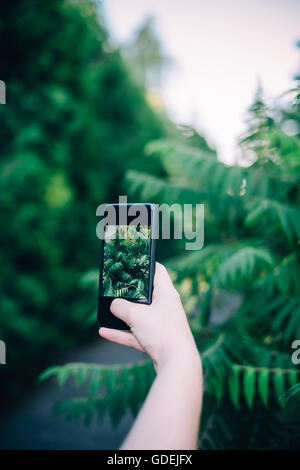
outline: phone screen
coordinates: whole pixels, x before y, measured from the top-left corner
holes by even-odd
[[[150,273],[151,251],[151,226],[145,225],[106,225],[105,230],[103,253],[102,280],[102,297],[118,297],[137,300],[147,300],[149,296]]]

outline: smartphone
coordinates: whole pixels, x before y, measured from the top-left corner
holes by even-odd
[[[108,204],[105,210],[102,228],[100,259],[99,288],[98,301],[98,321],[99,327],[104,327],[125,330],[130,330],[127,324],[113,315],[110,311],[111,302],[116,298],[124,298],[129,301],[147,304],[152,304],[153,281],[155,269],[156,238],[155,234],[157,229],[157,214],[156,205],[149,203],[135,203],[133,204]]]

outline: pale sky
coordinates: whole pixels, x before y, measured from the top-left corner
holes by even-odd
[[[163,96],[169,116],[176,122],[192,124],[200,130],[217,149],[219,158],[229,163],[233,161],[237,151],[236,139],[244,128],[245,110],[251,103],[259,78],[264,88],[267,98],[272,99],[291,87],[292,76],[300,67],[300,55],[295,46],[295,41],[300,38],[300,0],[103,0],[102,9],[113,40],[116,44],[121,44],[129,40],[136,29],[148,15],[155,16],[157,32],[165,52],[173,58],[176,64],[167,74],[163,87]]]

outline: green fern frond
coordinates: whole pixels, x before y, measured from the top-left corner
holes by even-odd
[[[292,243],[300,238],[300,211],[294,207],[284,203],[274,200],[267,199],[257,200],[254,199],[249,206],[249,211],[245,223],[250,226],[254,226],[261,222],[266,226],[273,226],[274,222],[277,222],[289,243]]]
[[[287,368],[277,368],[257,367],[246,365],[234,364],[232,365],[233,373],[228,378],[228,384],[229,394],[234,405],[238,408],[238,393],[243,393],[243,397],[249,408],[253,408],[254,399],[256,395],[259,398],[265,406],[267,406],[271,395],[275,398],[278,405],[282,407],[286,404],[282,400],[286,391],[290,377],[296,378],[300,376],[300,372],[295,369]],[[241,377],[243,386],[240,387],[237,377]]]
[[[258,392],[265,406],[267,406],[268,402],[269,394],[269,382],[270,372],[268,368],[263,368],[259,371],[258,376]]]
[[[290,186],[289,182],[283,181],[277,177],[276,172],[272,174],[267,174],[264,168],[257,166],[246,168],[238,166],[227,166],[221,162],[212,158],[210,154],[194,148],[180,145],[179,143],[161,140],[150,144],[147,148],[147,153],[154,155],[161,160],[170,177],[170,180],[184,183],[188,181],[190,187],[197,189],[201,187],[210,188],[209,192],[223,197],[227,194],[238,197],[243,195],[246,200],[255,194],[262,198],[279,194],[286,194]],[[241,190],[245,185],[245,191]]]
[[[43,380],[55,378],[60,386],[63,386],[68,380],[72,380],[77,387],[88,385],[89,392],[88,397],[83,398],[79,398],[58,402],[53,409],[56,415],[64,415],[69,419],[77,419],[82,417],[87,424],[92,420],[95,411],[101,417],[107,408],[113,423],[117,423],[128,407],[135,414],[143,401],[154,378],[155,374],[151,360],[144,360],[137,363],[124,364],[124,365],[103,366],[95,364],[73,363],[49,368],[39,376],[39,380]]]
[[[277,358],[272,355],[272,350],[269,354],[269,359],[266,359],[266,350],[259,346],[256,346],[247,339],[241,340],[229,340],[227,336],[221,333],[213,344],[207,349],[201,353],[203,363],[203,367],[209,393],[215,396],[218,401],[222,401],[226,394],[226,389],[234,406],[237,408],[241,405],[241,399],[251,409],[257,396],[266,407],[271,396],[275,398],[277,404],[282,407],[284,404],[281,400],[288,386],[295,385],[300,374],[300,371],[286,366],[289,362],[289,357],[283,357],[279,354]],[[248,365],[260,362],[264,364],[270,363],[269,367],[257,365]]]
[[[232,368],[232,372],[229,376],[227,380],[228,385],[229,395],[233,404],[236,408],[239,408],[239,404],[240,386],[240,368],[235,366],[234,364]]]
[[[279,262],[275,262],[273,269],[267,273],[266,272],[259,278],[255,281],[254,287],[263,290],[266,294],[266,296],[270,298],[277,292],[283,295],[290,293],[293,293],[300,296],[300,275],[299,262],[295,253],[293,253],[282,258]]]
[[[300,337],[300,298],[283,298],[283,303],[281,304],[281,308],[277,310],[276,316],[272,325],[272,330],[276,332],[282,332],[283,339],[285,343],[290,343],[294,339]]]
[[[214,284],[220,286],[234,286],[237,282],[239,285],[244,281],[248,281],[254,278],[259,269],[272,266],[274,262],[272,255],[269,250],[261,248],[247,246],[239,249],[222,263],[214,276]]]
[[[139,172],[134,170],[130,170],[126,174],[125,180],[128,188],[133,196],[138,196],[144,200],[151,200],[163,202],[170,204],[172,204],[178,201],[182,201],[193,204],[205,200],[205,192],[200,191],[175,184],[171,184],[163,179],[158,177],[151,176],[145,173]]]
[[[287,401],[300,392],[300,383],[296,383],[298,384],[293,385],[285,394],[283,398],[284,398],[285,401]]]
[[[271,335],[279,337],[284,345],[290,345],[292,341],[300,336],[300,297],[276,295],[271,298],[266,295],[261,303],[256,300],[257,307],[261,313],[261,321],[265,324],[269,325],[268,330]]]
[[[243,377],[243,393],[247,404],[250,409],[253,407],[255,393],[256,391],[256,379],[257,377],[255,369],[253,367],[249,367],[244,370]]]

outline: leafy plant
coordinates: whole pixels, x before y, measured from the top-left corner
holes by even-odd
[[[168,262],[168,267],[184,299],[195,299],[194,303],[184,302],[195,339],[203,360],[206,388],[199,444],[200,448],[273,448],[292,447],[299,437],[299,412],[291,412],[282,398],[287,390],[299,383],[299,369],[291,361],[291,342],[300,336],[300,172],[299,136],[289,137],[282,129],[282,121],[276,121],[264,102],[259,89],[253,105],[249,111],[248,130],[241,139],[242,161],[229,167],[216,159],[213,153],[193,145],[184,144],[182,139],[152,142],[146,149],[150,159],[158,159],[168,176],[163,178],[136,171],[127,172],[127,184],[133,196],[156,202],[205,204],[205,246],[201,251],[188,253],[182,252]],[[223,291],[239,294],[242,298],[241,306],[231,310],[225,319],[213,320],[214,305],[221,301]],[[152,377],[145,381],[142,369],[150,366],[145,363],[135,380],[135,388],[143,390],[149,387]],[[299,98],[287,111],[296,121],[299,117]],[[65,371],[66,365],[50,373],[57,376]],[[118,377],[120,366],[113,367],[114,378]],[[74,376],[80,374],[75,365]],[[105,367],[101,375],[105,381]],[[88,408],[82,407],[83,415]]]
[[[150,249],[150,230],[148,227],[120,226],[111,233],[105,237],[103,271],[103,296],[124,297],[136,299],[148,298],[149,271]]]
[[[10,345],[10,367],[2,369],[2,383],[0,395],[5,392],[7,400],[24,397],[24,385],[30,386],[39,370],[49,364],[49,358],[59,357],[78,343],[78,339],[94,338],[91,329],[83,331],[82,324],[97,300],[92,291],[85,289],[78,282],[82,275],[94,265],[99,253],[99,242],[94,233],[96,207],[101,203],[118,198],[122,176],[127,168],[141,168],[161,174],[161,169],[143,155],[146,142],[164,135],[164,124],[148,104],[143,89],[135,84],[118,50],[111,43],[94,0],[17,0],[1,5],[0,24],[0,78],[7,83],[7,105],[0,107],[1,136],[0,145],[0,190],[1,258],[0,337]]]

